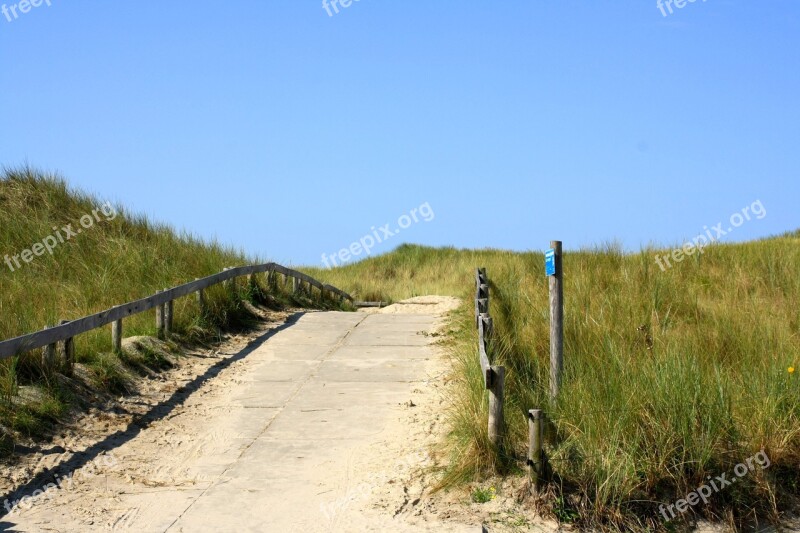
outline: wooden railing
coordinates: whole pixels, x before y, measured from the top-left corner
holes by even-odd
[[[493,445],[501,447],[504,430],[504,413],[503,409],[504,393],[505,370],[504,366],[492,366],[488,355],[493,331],[493,321],[489,314],[489,283],[485,268],[477,268],[476,275],[475,318],[478,331],[478,340],[479,358],[485,386],[489,393],[489,405],[488,436]]]
[[[318,288],[324,300],[327,293],[336,297],[340,302],[344,299],[354,301],[350,295],[333,286],[324,284],[301,272],[273,263],[239,267],[226,269],[222,272],[162,291],[152,296],[117,306],[105,311],[71,321],[65,321],[60,325],[0,342],[0,360],[39,348],[46,348],[43,357],[46,365],[55,356],[56,343],[63,342],[65,358],[69,359],[74,346],[73,337],[113,323],[112,334],[114,347],[117,351],[121,342],[122,319],[156,308],[156,322],[160,334],[163,329],[170,330],[172,318],[172,302],[178,298],[197,293],[199,302],[203,302],[203,290],[218,284],[232,281],[239,277],[264,273],[272,274],[276,273],[284,275],[287,284],[290,278],[294,281],[293,288],[296,292],[305,282],[310,293],[313,288]]]

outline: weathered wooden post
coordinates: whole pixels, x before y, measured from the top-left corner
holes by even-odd
[[[556,400],[560,390],[563,371],[563,286],[562,241],[550,241],[551,248],[545,253],[546,274],[549,279],[550,334],[551,361],[550,376],[550,400]]]
[[[475,304],[476,322],[479,320],[481,315],[489,312],[489,287],[485,268],[478,268],[476,271],[476,306]]]
[[[545,463],[543,451],[543,438],[544,414],[541,409],[533,409],[528,411],[529,443],[529,447],[527,464],[528,464],[532,488],[535,492],[539,490],[545,478]]]
[[[115,353],[121,353],[122,349],[123,325],[122,319],[112,322],[112,348]]]
[[[297,277],[292,277],[293,285],[293,293],[297,294],[299,292],[300,288],[300,281]]]
[[[233,295],[237,294],[236,293],[236,283],[235,278],[231,278],[223,282],[223,286]],[[226,267],[222,270],[225,272],[232,269],[234,267]]]
[[[155,307],[156,319],[156,334],[159,339],[163,339],[165,335],[164,336],[165,326],[165,308],[163,304],[160,304]],[[159,294],[163,291],[157,291],[156,294]]]
[[[204,316],[206,312],[206,303],[205,298],[204,289],[200,288],[196,293],[197,301],[200,311],[201,316]],[[200,278],[196,278],[195,281],[199,281]]]
[[[169,337],[173,330],[174,306],[174,300],[170,300],[164,304],[164,327],[165,337]],[[164,292],[166,292],[170,289],[164,289]]]
[[[481,268],[482,282],[480,288],[482,292],[482,296],[484,300],[484,304],[483,305],[485,313],[489,313],[489,283],[488,278],[485,267]]]
[[[50,375],[55,370],[56,364],[56,344],[50,344],[43,347],[42,358],[42,364],[45,374]],[[44,328],[49,329],[53,327],[49,325]]]
[[[493,323],[493,318],[486,313],[482,318],[484,322],[484,335],[486,339],[487,343],[491,342],[494,328]],[[488,352],[488,346],[487,349]]]
[[[71,337],[64,340],[62,346],[62,351],[61,355],[62,361],[62,365],[65,375],[72,376],[74,367],[75,351],[74,337]],[[61,320],[59,324],[63,325],[69,322],[68,320]]]
[[[492,444],[499,447],[502,443],[502,439],[504,431],[504,411],[503,407],[504,399],[504,391],[505,369],[503,366],[491,366],[492,379],[489,388],[489,439]]]

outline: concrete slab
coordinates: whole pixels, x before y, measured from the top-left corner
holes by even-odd
[[[359,360],[339,360],[322,362],[317,376],[319,380],[330,382],[398,382],[411,383],[425,378],[421,371],[422,365],[416,365],[412,360],[377,360],[361,359]]]
[[[407,346],[403,347],[393,346],[355,346],[345,345],[338,349],[326,359],[327,361],[362,360],[395,360],[402,361],[423,360],[428,359],[434,355],[429,346]]]
[[[305,410],[321,410],[327,408],[343,409],[353,405],[376,407],[384,405],[389,406],[394,406],[399,402],[405,401],[404,395],[409,390],[409,386],[403,383],[355,382],[324,382],[317,379],[306,384],[299,395],[293,400],[290,407]]]
[[[299,346],[304,345],[331,346],[343,339],[347,332],[334,328],[319,328],[298,324],[273,336],[269,341],[271,345],[290,345]]]
[[[251,370],[241,376],[240,380],[244,382],[291,382],[299,380],[312,373],[318,365],[319,360],[301,360],[272,359],[265,360]]]
[[[424,346],[430,343],[430,338],[411,330],[403,331],[397,331],[392,329],[387,325],[375,325],[370,327],[356,328],[351,335],[350,334],[344,343],[349,346]]]
[[[422,329],[429,329],[440,319],[434,315],[394,314],[371,314],[362,325],[388,325],[396,329],[407,329],[415,327]]]
[[[333,408],[309,409],[305,410],[293,407],[275,420],[266,435],[275,439],[314,439],[319,443],[325,442],[329,445],[331,441],[342,440],[356,440],[368,438],[379,433],[385,428],[386,418],[392,411],[391,407],[384,405],[366,407],[362,405],[356,405],[347,407]]]
[[[240,489],[259,488],[265,490],[274,489],[279,493],[289,486],[306,485],[313,482],[320,471],[335,468],[347,468],[337,464],[339,456],[352,448],[357,442],[344,439],[331,442],[326,446],[320,448],[318,439],[290,439],[282,438],[262,438],[255,441],[238,462],[225,472],[218,481],[217,485]]]
[[[253,381],[244,383],[235,389],[228,398],[229,405],[232,407],[249,408],[282,408],[298,390],[300,386],[298,382],[294,381],[284,382],[273,382]],[[253,416],[259,416],[261,413],[257,413]],[[248,422],[256,422],[252,420]]]
[[[255,350],[247,356],[249,360],[253,361],[318,361],[324,357],[332,351],[332,345],[293,345],[289,343],[277,343],[267,342]]]

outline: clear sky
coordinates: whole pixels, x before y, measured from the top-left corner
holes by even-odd
[[[321,253],[331,254],[387,223],[396,231],[398,218],[427,202],[435,218],[416,222],[373,248],[382,253],[402,243],[542,250],[551,239],[562,239],[568,249],[616,240],[632,251],[650,242],[671,245],[695,236],[759,200],[766,211],[722,238],[729,243],[800,229],[800,1],[702,0],[659,10],[655,1],[417,1],[359,0],[329,16],[319,0],[153,2],[53,0],[22,12],[17,0],[4,0],[9,14],[0,16],[0,164],[58,171],[73,184],[205,238],[215,238],[263,258],[294,264],[321,264]]]

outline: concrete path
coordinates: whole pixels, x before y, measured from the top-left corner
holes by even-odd
[[[392,509],[383,514],[360,504],[389,477],[373,469],[385,459],[381,455],[386,438],[403,440],[403,434],[386,436],[413,387],[426,377],[426,363],[435,353],[427,335],[439,317],[431,314],[373,314],[326,312],[308,313],[243,354],[241,367],[220,394],[192,394],[185,402],[187,421],[177,416],[154,426],[116,450],[123,471],[105,477],[105,491],[98,489],[99,478],[84,482],[95,485],[95,490],[60,491],[53,499],[4,520],[15,525],[14,531],[59,531],[126,530],[169,532],[226,531],[247,532],[384,531],[480,531],[478,525],[436,524],[411,527],[396,521]],[[201,423],[191,422],[192,408]],[[158,446],[162,436],[171,446]],[[111,515],[114,520],[96,520]]]
[[[342,493],[342,480],[347,479],[351,454],[382,431],[397,405],[407,399],[410,382],[423,377],[415,368],[415,360],[431,356],[425,337],[416,333],[432,326],[433,317],[414,315],[365,315],[350,313],[312,313],[304,316],[297,324],[275,336],[248,357],[262,362],[246,378],[246,382],[232,398],[234,405],[243,408],[241,423],[246,427],[259,428],[241,455],[175,519],[166,531],[202,531],[212,521],[232,531],[324,531],[330,518],[324,512],[333,495]]]

